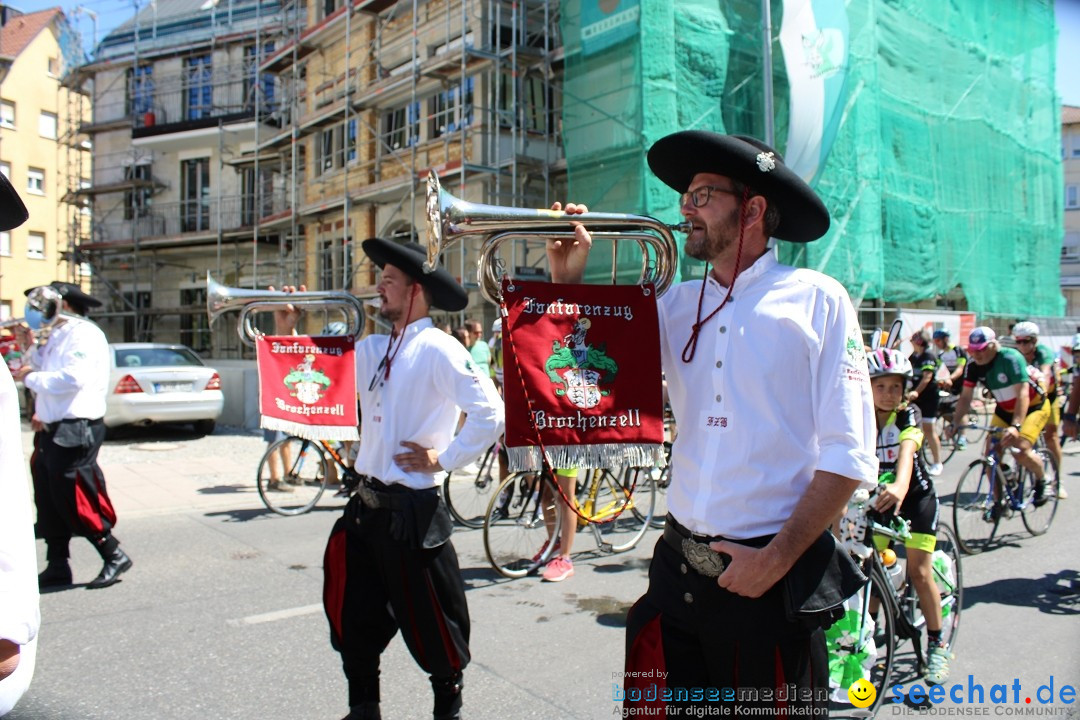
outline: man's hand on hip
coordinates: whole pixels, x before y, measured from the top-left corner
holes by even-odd
[[[409,472],[433,474],[444,470],[439,462],[438,454],[434,449],[425,448],[414,442],[404,441],[400,445],[410,450],[393,456],[395,464],[404,471]]]

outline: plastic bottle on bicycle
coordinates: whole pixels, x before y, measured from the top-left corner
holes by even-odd
[[[874,520],[888,526],[896,515],[909,523],[910,533],[904,541],[907,558],[907,575],[918,596],[927,629],[928,660],[925,677],[929,684],[943,684],[949,677],[950,649],[943,640],[941,598],[934,577],[932,562],[937,540],[938,501],[931,478],[918,450],[923,440],[916,413],[904,401],[906,388],[911,378],[911,362],[899,352],[890,348],[882,348],[869,352],[868,361],[878,430],[877,453],[884,480],[872,505]]]

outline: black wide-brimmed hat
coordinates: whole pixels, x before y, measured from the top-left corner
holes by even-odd
[[[72,283],[61,281],[54,281],[49,284],[58,291],[62,298],[83,314],[88,308],[101,306],[103,303],[98,299],[84,292],[80,286]],[[26,296],[35,288],[28,288],[23,292]]]
[[[768,202],[779,209],[781,222],[772,235],[777,238],[793,242],[808,242],[818,239],[828,231],[830,220],[828,211],[816,193],[793,171],[786,166],[781,155],[763,142],[748,136],[726,135],[708,131],[693,130],[674,133],[658,140],[648,151],[648,164],[655,175],[679,193],[686,193],[696,173],[711,173],[724,175],[747,185],[765,197]]]
[[[468,305],[468,296],[465,290],[447,270],[440,266],[430,273],[425,272],[423,266],[427,258],[426,250],[416,242],[399,243],[379,238],[370,238],[362,242],[362,247],[366,255],[377,265],[382,268],[388,263],[398,268],[418,282],[430,292],[434,306],[447,311],[461,311]]]
[[[22,200],[11,184],[7,177],[0,173],[0,231],[7,231],[22,225],[28,218],[28,212]]]

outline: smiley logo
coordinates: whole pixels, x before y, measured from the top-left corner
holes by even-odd
[[[866,708],[873,704],[876,697],[876,689],[871,683],[864,679],[859,679],[850,686],[848,690],[848,698],[852,705],[859,708]]]

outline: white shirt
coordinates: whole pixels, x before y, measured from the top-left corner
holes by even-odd
[[[778,533],[805,492],[816,469],[874,484],[877,478],[872,395],[861,333],[848,294],[838,282],[817,272],[779,265],[771,250],[736,277],[732,300],[702,327],[693,361],[685,364],[681,358],[695,319],[701,280],[677,284],[658,301],[662,358],[678,432],[672,454],[672,483],[668,493],[668,509],[680,523],[696,533],[740,539]],[[704,318],[719,306],[728,290],[708,276],[700,316]]]
[[[394,463],[393,456],[408,451],[400,442],[409,441],[438,451],[440,465],[447,471],[461,467],[481,456],[503,431],[503,404],[490,378],[480,374],[468,350],[452,336],[434,327],[430,318],[422,318],[405,327],[404,337],[391,363],[390,377],[386,380],[381,365],[391,337],[385,335],[368,336],[356,343],[357,382],[362,412],[360,449],[354,465],[358,472],[373,476],[388,484],[398,483],[414,489],[433,488],[437,483],[436,475],[405,472]],[[460,432],[454,436],[460,412],[466,413],[466,420]]]
[[[80,418],[93,420],[104,417],[111,362],[110,351],[106,337],[97,325],[88,320],[70,317],[52,330],[44,347],[39,347],[30,359],[35,371],[23,378],[24,385],[36,394],[35,412],[42,422],[51,423],[66,419]]]
[[[36,555],[33,526],[33,515],[22,447],[17,390],[7,367],[0,363],[0,475],[0,637],[21,646],[19,664],[14,673],[0,682],[0,716],[6,714],[25,692],[33,673],[36,639],[40,621]]]

